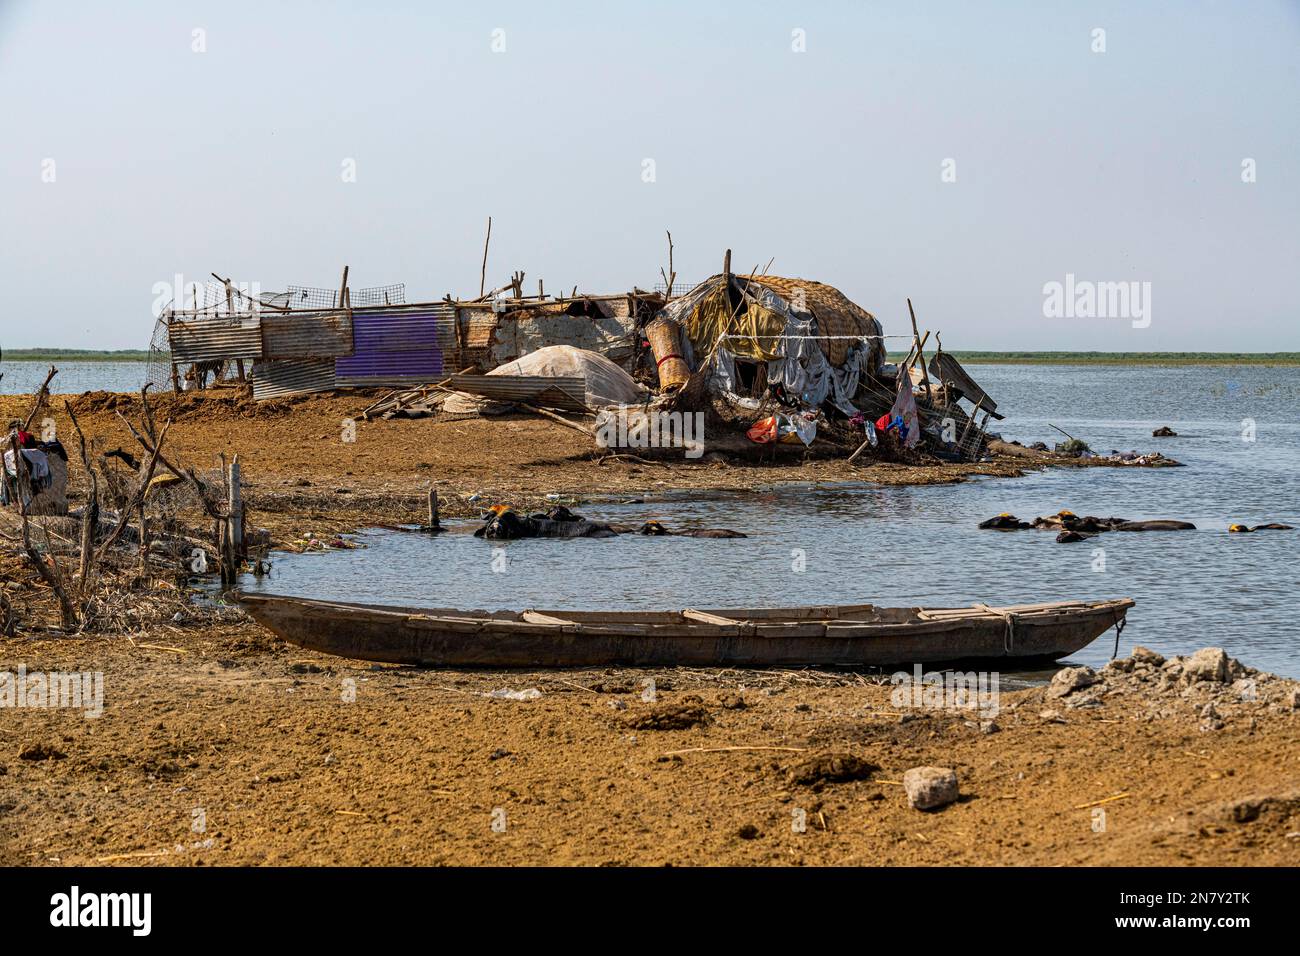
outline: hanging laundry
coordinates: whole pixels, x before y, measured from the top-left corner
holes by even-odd
[[[900,440],[904,446],[910,448],[915,446],[919,440],[920,432],[917,406],[909,383],[906,376],[900,376],[900,385],[898,394],[890,413],[891,422],[896,418],[901,420],[899,431]]]

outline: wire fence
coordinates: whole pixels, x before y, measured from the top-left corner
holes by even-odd
[[[670,293],[666,284],[662,282],[656,282],[653,287],[653,291],[670,295],[674,297],[681,296],[696,287],[697,283],[678,282],[674,282]]]
[[[168,336],[168,324],[165,318],[161,317],[156,321],[149,345],[145,381],[154,390],[170,389],[172,372],[170,343]]]
[[[339,290],[293,285],[289,285],[287,289],[288,299],[288,307],[296,309],[327,309],[340,307],[339,298]],[[405,287],[403,283],[381,286],[348,290],[348,302],[354,307],[405,304]]]

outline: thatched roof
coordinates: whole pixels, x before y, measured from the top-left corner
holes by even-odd
[[[878,336],[883,333],[880,324],[872,315],[850,300],[834,287],[811,280],[765,275],[737,276],[752,281],[771,289],[799,310],[809,312],[815,316],[819,333],[830,336]],[[842,364],[852,343],[843,339],[832,339],[819,342],[831,366],[837,367]],[[870,344],[883,350],[883,344],[877,339]]]
[[[811,314],[816,320],[818,333],[828,336],[875,336],[867,342],[870,355],[869,368],[877,369],[884,356],[881,325],[871,314],[854,303],[832,286],[811,280],[767,275],[732,275],[732,289],[749,289],[751,296],[758,293],[754,286],[765,287],[789,304],[795,312]],[[772,344],[771,336],[781,334],[780,318],[772,313],[757,315],[753,309],[743,310],[730,323],[724,320],[731,311],[721,290],[722,275],[718,273],[667,306],[667,311],[684,324],[688,332],[707,330],[713,333],[719,325],[737,333],[759,334],[759,344],[765,352]],[[818,342],[830,365],[838,367],[843,364],[853,343],[848,338],[829,338]],[[755,357],[772,357],[757,354],[752,347],[733,348],[737,353]],[[720,306],[724,313],[721,322],[714,314]]]

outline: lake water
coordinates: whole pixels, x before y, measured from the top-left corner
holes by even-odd
[[[622,536],[614,539],[483,542],[467,534],[475,523],[460,523],[438,538],[381,531],[361,536],[368,548],[347,553],[275,556],[273,574],[247,588],[365,602],[486,608],[657,608],[871,602],[887,605],[964,605],[1130,596],[1136,599],[1121,646],[1141,643],[1170,655],[1216,644],[1253,666],[1300,678],[1300,531],[1227,534],[1228,523],[1300,522],[1300,368],[971,365],[969,371],[998,401],[1008,420],[997,426],[1008,439],[1056,441],[1053,423],[1099,450],[1160,450],[1188,467],[1161,469],[1063,469],[955,485],[907,488],[787,486],[777,490],[653,502],[590,505],[580,511],[593,519],[633,523],[654,517],[676,527],[730,527],[751,537],[731,540]],[[1079,514],[1192,520],[1197,531],[1106,535],[1078,544],[1057,544],[1050,532],[998,533],[976,529],[978,521],[1006,510],[1026,519],[1066,508]],[[144,369],[124,363],[97,363],[101,374],[71,362],[60,366],[80,388],[137,388]],[[1101,665],[1113,648],[1113,631],[1076,656],[1078,662]],[[1153,440],[1151,430],[1169,424],[1181,437]],[[43,371],[25,373],[34,389]]]
[[[345,554],[279,556],[269,577],[246,587],[364,602],[485,608],[657,608],[869,602],[887,605],[961,605],[1130,596],[1136,599],[1121,646],[1141,643],[1171,655],[1215,644],[1254,666],[1300,677],[1300,531],[1228,534],[1229,523],[1300,522],[1300,369],[1251,367],[990,366],[969,369],[1009,416],[999,427],[1007,439],[1054,441],[1049,421],[1101,451],[1157,449],[1186,463],[1186,468],[1048,470],[1017,479],[983,479],[960,485],[905,488],[804,486],[670,501],[591,505],[580,510],[593,519],[633,523],[654,517],[676,527],[729,527],[751,536],[734,540],[622,536],[614,539],[487,542],[469,536],[469,521],[436,538],[381,531],[362,536],[368,548]],[[977,530],[978,521],[1006,510],[1027,519],[1066,508],[1079,514],[1192,520],[1197,531],[1107,535],[1079,544],[1057,544],[1050,532],[1001,533]],[[1075,661],[1100,666],[1113,649],[1113,631],[1076,656]],[[1153,440],[1151,430],[1169,424],[1181,437]]]
[[[33,361],[0,360],[0,371],[4,377],[0,381],[0,394],[32,394],[43,382],[51,364],[58,368],[58,373],[51,384],[51,390],[58,394],[79,394],[86,391],[97,390],[128,392],[138,392],[147,378],[147,363],[139,361]]]

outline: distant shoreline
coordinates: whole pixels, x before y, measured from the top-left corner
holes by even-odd
[[[1180,352],[1085,352],[1047,351],[1037,352],[944,350],[950,355],[967,364],[1096,365],[1171,366],[1217,365],[1300,366],[1300,352],[1250,353]],[[905,353],[890,354],[892,362],[905,358]]]
[[[105,350],[51,349],[4,349],[0,361],[42,361],[61,362],[78,361],[111,362],[147,361],[149,357],[148,350]]]
[[[947,353],[965,363],[980,364],[1187,366],[1206,365],[1300,366],[1300,352],[1245,353],[1191,352],[1082,352],[1058,351],[981,351],[953,350]],[[147,361],[150,353],[144,350],[8,349],[3,352],[3,361],[33,361],[66,362],[78,361],[115,362]],[[892,361],[903,359],[904,352],[889,356]]]

